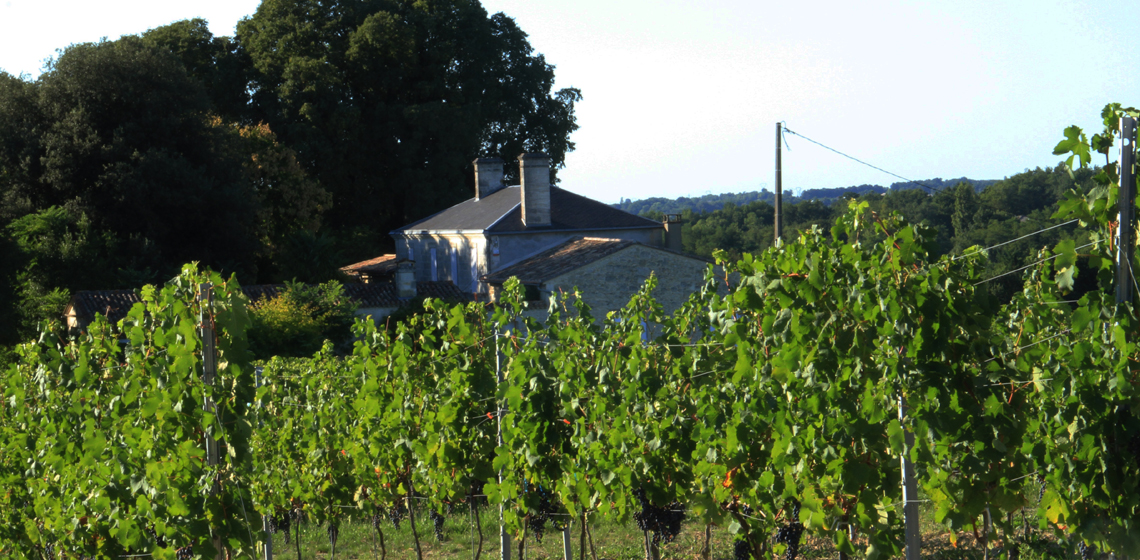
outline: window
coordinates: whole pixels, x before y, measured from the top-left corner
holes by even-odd
[[[471,292],[481,292],[479,284],[479,272],[478,259],[479,253],[477,247],[471,247],[470,252],[470,264],[471,286]]]
[[[449,280],[457,286],[458,286],[458,262],[457,255],[458,251],[450,251],[450,276]]]
[[[438,281],[437,251],[437,248],[433,247],[429,249],[430,271],[430,277],[431,281]]]

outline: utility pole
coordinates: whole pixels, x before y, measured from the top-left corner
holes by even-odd
[[[774,221],[775,237],[775,243],[779,243],[782,239],[783,235],[782,194],[782,133],[783,123],[779,121],[776,125],[776,154],[775,177],[775,217]]]
[[[1132,258],[1134,243],[1134,233],[1133,229],[1136,187],[1136,181],[1134,172],[1135,152],[1136,122],[1134,118],[1126,116],[1120,119],[1121,149],[1119,164],[1120,183],[1117,249],[1116,295],[1117,303],[1131,302],[1133,281]]]

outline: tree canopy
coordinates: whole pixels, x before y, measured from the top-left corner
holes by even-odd
[[[524,151],[546,151],[558,167],[573,147],[568,135],[577,128],[573,107],[581,94],[570,88],[553,93],[554,67],[534,53],[523,32],[510,18],[498,13],[490,17],[478,2],[467,0],[368,0],[364,1],[267,0],[237,27],[237,41],[246,51],[254,68],[252,117],[263,120],[300,154],[303,163],[335,197],[328,221],[336,229],[367,228],[385,232],[472,196],[470,162],[476,156],[498,156],[509,161]]]

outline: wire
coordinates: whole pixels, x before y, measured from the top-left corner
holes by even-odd
[[[1070,332],[1072,329],[1066,329],[1057,334],[1046,338],[1045,338],[1024,346],[1019,347],[1011,351],[1000,354],[982,362],[984,363],[988,363],[1000,357],[1004,357],[1011,354],[1015,354],[1023,350],[1044,342],[1060,337]]]
[[[1012,274],[1019,272],[1034,266],[1059,257],[1062,254],[1058,254],[1045,258],[1025,266],[994,276],[976,283],[973,285],[975,286]],[[1079,250],[1095,244],[1091,242],[1076,248],[1073,250]]]
[[[788,129],[785,125],[784,131],[797,136],[842,156],[887,174],[896,177],[905,181],[919,185],[931,192],[937,192],[940,190],[918,181],[912,180],[881,168],[825,145],[819,142]]]
[[[954,257],[950,260],[956,260],[964,258],[1019,241],[1035,235],[1079,221],[1079,219],[1074,219],[1067,222],[1042,229],[1036,231],[1011,240],[1007,241],[969,253]]]
[[[1140,284],[1138,284],[1132,268],[1132,256],[1130,253],[1125,260],[1127,264],[1129,272],[1129,275],[1132,279],[1136,291],[1132,296],[1140,295]]]

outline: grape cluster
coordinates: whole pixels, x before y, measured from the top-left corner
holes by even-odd
[[[434,509],[431,509],[429,513],[430,518],[433,523],[434,534],[438,542],[442,542],[443,538],[443,526],[444,528],[445,517]]]
[[[407,514],[407,509],[402,501],[397,501],[388,511],[388,518],[394,528],[398,530],[400,522]]]
[[[537,542],[541,542],[546,530],[546,523],[549,521],[556,531],[562,531],[568,526],[564,523],[560,523],[555,520],[559,511],[559,505],[550,493],[540,485],[536,485],[532,491],[538,496],[538,504],[533,508],[527,521],[528,532],[533,535]]]
[[[337,523],[330,522],[326,530],[327,535],[331,546],[334,550],[338,541],[339,533],[339,527]]]
[[[192,546],[187,546],[176,549],[176,560],[191,560],[194,556]]]
[[[801,503],[797,500],[791,499],[788,505],[788,518],[794,522],[783,524],[778,530],[774,542],[786,544],[785,556],[785,560],[795,560],[804,528],[804,526],[798,521]]]
[[[750,560],[752,557],[752,552],[748,543],[744,538],[738,536],[734,542],[733,559],[736,560]]]
[[[1082,541],[1078,542],[1077,546],[1080,556],[1084,560],[1093,560],[1097,555],[1097,551],[1094,545],[1087,545]]]
[[[684,507],[677,500],[662,507],[653,506],[648,500],[643,488],[638,488],[635,492],[635,496],[638,500],[641,510],[633,515],[638,527],[642,532],[653,532],[652,543],[656,545],[671,543],[680,532],[681,524],[686,517]]]
[[[284,542],[286,545],[290,544],[290,531],[291,527],[290,516],[287,512],[276,516],[269,516],[269,528],[272,533],[284,533]]]
[[[158,535],[154,527],[150,526],[146,528],[148,534],[158,547],[163,548],[167,546],[165,539]]]

